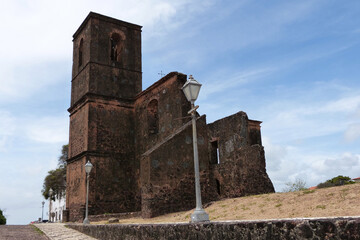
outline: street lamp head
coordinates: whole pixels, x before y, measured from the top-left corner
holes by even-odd
[[[190,75],[189,78],[182,88],[183,91],[188,101],[192,103],[193,104],[196,100],[198,96],[200,89],[202,85],[194,79],[192,75]]]
[[[88,175],[90,173],[93,166],[90,162],[89,160],[85,165],[85,171]]]

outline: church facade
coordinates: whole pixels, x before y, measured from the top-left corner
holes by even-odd
[[[73,36],[73,64],[71,90],[70,123],[69,156],[67,167],[66,209],[63,218],[68,221],[81,221],[84,217],[86,191],[86,176],[84,165],[89,160],[94,166],[90,174],[89,215],[109,213],[141,212],[142,217],[153,217],[162,214],[195,208],[194,170],[191,121],[188,112],[191,107],[181,89],[186,81],[187,76],[177,72],[171,72],[146,89],[142,91],[141,34],[141,26],[129,23],[91,12]],[[245,112],[238,113],[208,124],[205,116],[197,115],[198,144],[202,198],[204,203],[224,198],[228,198],[256,194],[274,192],[273,185],[266,172],[264,149],[261,142],[260,121],[249,120]]]

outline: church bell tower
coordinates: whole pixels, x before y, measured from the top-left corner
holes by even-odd
[[[67,167],[67,197],[66,203],[69,221],[77,221],[84,218],[86,176],[84,165],[88,160],[95,166],[90,174],[89,209],[89,215],[107,213],[136,211],[140,210],[140,192],[138,184],[139,163],[135,161],[134,102],[135,96],[142,91],[141,46],[141,26],[132,24],[91,12],[87,17],[73,36],[73,59],[71,93],[70,122],[69,157]]]

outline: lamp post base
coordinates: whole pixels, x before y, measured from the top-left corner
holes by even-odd
[[[83,224],[90,224],[90,222],[88,218],[85,218],[83,222]]]
[[[191,223],[206,222],[210,222],[209,217],[209,215],[203,210],[205,209],[196,209],[192,215],[191,213]]]

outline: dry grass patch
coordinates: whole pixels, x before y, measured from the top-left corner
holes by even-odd
[[[222,200],[213,203],[205,209],[209,215],[211,221],[230,220],[245,220],[268,219],[289,218],[312,217],[358,216],[360,216],[360,204],[359,200],[360,194],[360,184],[352,184],[343,186],[320,189],[312,190],[307,190],[295,192],[266,194],[236,198]],[[193,210],[174,213],[164,215],[150,219],[135,218],[120,220],[120,223],[152,223],[189,222],[191,214]],[[107,223],[104,221],[99,223]]]

